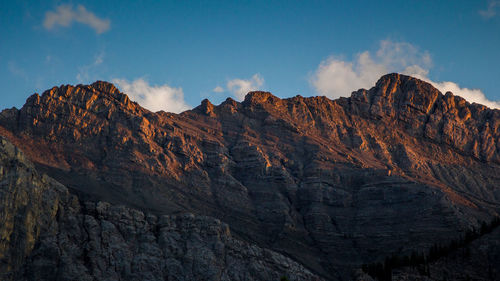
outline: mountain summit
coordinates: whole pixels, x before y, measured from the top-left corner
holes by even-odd
[[[449,92],[443,94],[425,81],[399,74],[389,74],[382,77],[373,88],[356,90],[350,97],[331,100],[325,97],[295,97],[282,100],[268,92],[250,92],[242,103],[229,99],[217,106],[204,99],[198,107],[179,114],[148,111],[132,101],[112,84],[100,81],[87,85],[53,87],[40,95],[32,95],[22,108],[5,110],[0,115],[0,134],[22,150],[35,167],[64,185],[82,201],[102,201],[123,205],[156,215],[170,215],[188,212],[216,218],[229,226],[235,238],[287,256],[322,278],[334,280],[350,279],[353,270],[365,263],[380,261],[393,254],[407,255],[461,235],[498,215],[500,210],[500,112],[478,104],[471,104]]]

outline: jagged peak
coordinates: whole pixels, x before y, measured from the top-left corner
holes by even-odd
[[[112,83],[105,81],[98,80],[88,86],[93,88],[102,92],[107,93],[114,94],[121,93],[117,87]]]
[[[227,105],[236,106],[237,103],[238,102],[233,99],[234,98],[228,97],[225,101],[220,104],[223,105]]]
[[[372,107],[381,108],[383,112],[387,112],[393,109],[405,111],[407,106],[417,108],[427,114],[437,99],[442,96],[441,92],[429,83],[414,77],[396,73],[391,73],[381,77],[373,88],[367,91],[362,89],[353,93],[352,98],[357,99],[362,99],[370,103]]]
[[[411,102],[426,100],[428,102],[432,102],[439,98],[444,99],[448,107],[457,107],[470,106],[480,110],[498,110],[482,104],[468,101],[462,97],[448,91],[444,93],[428,82],[418,78],[406,75],[395,73],[390,73],[381,77],[373,88],[369,90],[372,102],[375,96],[381,96],[395,100],[403,98]],[[353,93],[353,97],[358,98],[367,90],[362,89]]]
[[[405,80],[413,77],[397,73],[389,73],[384,75],[383,75],[377,80],[376,84],[379,84],[380,82],[387,81],[399,81],[401,77],[403,80]]]
[[[243,104],[260,104],[268,102],[274,103],[280,100],[282,100],[271,93],[266,91],[252,91],[246,94]]]
[[[205,99],[202,100],[201,105],[205,107],[211,107],[215,106],[210,102],[210,100],[205,98]]]
[[[202,100],[201,104],[194,109],[196,111],[198,111],[206,115],[211,116],[215,115],[214,110],[215,106],[207,99],[203,99],[205,100]]]
[[[401,90],[402,92],[415,89],[426,90],[424,91],[420,91],[421,93],[430,92],[439,92],[439,90],[437,89],[430,83],[415,77],[397,73],[388,73],[390,74],[383,75],[376,83],[375,87],[380,88],[388,88],[386,87],[391,86],[390,88],[394,90]]]
[[[36,93],[29,97],[23,107],[31,107],[40,104],[47,104],[54,103],[58,104],[62,101],[87,108],[98,101],[104,101],[104,104],[110,105],[114,104],[132,111],[141,111],[145,110],[136,103],[131,101],[127,95],[123,93],[112,83],[99,80],[89,85],[78,84],[76,86],[68,84],[53,87],[45,91],[40,96]]]
[[[78,93],[85,92],[85,90],[90,90],[94,92],[96,91],[103,95],[117,98],[120,100],[126,95],[120,92],[120,90],[113,84],[109,82],[99,80],[89,85],[79,84],[75,86],[70,84],[61,85],[59,86],[55,86],[43,92],[41,96],[52,96],[50,97],[59,96],[63,96],[68,98]],[[37,95],[36,93],[33,95]]]

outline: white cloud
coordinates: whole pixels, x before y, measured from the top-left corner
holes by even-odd
[[[493,17],[497,14],[497,8],[500,7],[500,1],[495,1],[492,0],[488,1],[488,6],[486,10],[479,10],[479,14],[485,19],[489,19]]]
[[[216,86],[212,91],[216,93],[220,93],[225,92],[225,89],[224,88],[220,86]]]
[[[331,57],[320,63],[320,64],[314,75],[310,81],[318,93],[333,98],[337,98],[343,96],[349,96],[352,91],[359,88],[368,88],[373,85],[376,80],[380,77],[380,73],[384,73],[387,72],[384,66],[376,64],[371,58],[368,51],[357,56],[356,61],[352,62],[346,61],[339,58]]]
[[[235,98],[239,100],[243,100],[245,96],[248,92],[258,90],[264,83],[263,77],[259,74],[255,74],[249,79],[233,79],[228,81],[226,86],[227,90],[231,92],[235,97]]]
[[[116,84],[124,93],[128,95],[130,99],[138,103],[142,106],[154,112],[162,110],[169,112],[179,113],[186,110],[190,109],[190,107],[184,100],[184,94],[182,88],[173,88],[166,84],[162,85],[150,85],[145,79],[140,78],[130,82],[124,79],[113,79],[112,82]]]
[[[500,109],[500,101],[492,101],[486,98],[486,97],[482,91],[478,89],[474,89],[462,88],[457,84],[453,82],[445,81],[447,82],[434,82],[427,79],[429,82],[443,93],[449,91],[457,95],[462,97],[468,101],[477,103],[485,105],[491,108],[495,108]]]
[[[348,61],[338,57],[331,57],[321,62],[317,69],[310,79],[310,83],[318,93],[332,98],[345,97],[350,96],[351,92],[360,88],[369,88],[373,86],[379,78],[385,74],[393,72],[397,72],[416,77],[420,79],[425,80],[432,84],[443,93],[450,91],[457,95],[462,97],[469,101],[483,104],[493,108],[500,108],[500,103],[495,101],[488,100],[482,91],[478,89],[461,88],[458,84],[449,81],[437,82],[428,78],[429,70],[432,66],[432,59],[427,51],[420,51],[417,47],[405,42],[395,42],[388,40],[383,40],[374,55],[370,52],[366,51],[356,55],[354,61]]]
[[[78,72],[76,76],[78,83],[88,83],[93,78],[90,76],[95,76],[95,75],[91,75],[88,73],[92,72],[95,74],[95,70],[104,62],[104,52],[101,52],[94,57],[94,61],[90,64],[79,67],[78,68]]]
[[[52,30],[55,26],[70,27],[74,21],[83,24],[87,25],[95,30],[96,34],[100,34],[109,30],[110,26],[110,19],[102,19],[98,17],[93,13],[89,11],[82,5],[80,5],[75,9],[70,5],[59,5],[55,11],[47,11],[43,22],[43,26],[48,30]]]
[[[330,57],[321,63],[310,81],[316,91],[331,98],[337,98],[341,96],[349,96],[351,92],[360,88],[370,88],[383,75],[392,71],[406,72],[411,71],[415,71],[420,74],[427,75],[426,69],[431,65],[431,59],[427,52],[421,52],[411,44],[403,42],[394,42],[387,40],[382,40],[374,57],[368,50],[357,55],[353,61],[347,61],[337,57]]]

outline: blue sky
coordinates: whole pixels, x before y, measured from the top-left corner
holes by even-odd
[[[199,104],[204,97],[217,104],[229,96],[240,100],[248,90],[269,90],[279,97],[323,95],[331,97],[346,96],[361,87],[370,87],[383,73],[396,72],[411,74],[431,82],[442,91],[450,90],[473,101],[499,108],[500,53],[500,1],[267,1],[13,1],[0,1],[0,82],[2,86],[0,108],[21,107],[29,95],[62,84],[87,84],[97,80],[113,81],[135,100],[152,110],[181,111]]]

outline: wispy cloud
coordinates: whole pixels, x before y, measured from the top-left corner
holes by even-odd
[[[145,79],[140,78],[130,82],[124,79],[113,79],[112,82],[116,84],[122,91],[130,97],[130,99],[138,103],[142,106],[154,112],[162,110],[169,112],[178,113],[192,108],[184,102],[184,94],[182,88],[174,88],[166,84],[162,85],[150,85]]]
[[[225,89],[224,88],[220,86],[216,86],[212,91],[212,92],[219,93],[225,92]]]
[[[497,10],[500,6],[500,1],[496,0],[497,1],[491,0],[489,0],[488,3],[486,10],[479,10],[478,13],[485,19],[489,19],[493,17],[497,14]]]
[[[333,98],[337,98],[343,96],[350,96],[351,92],[360,88],[371,88],[382,75],[393,72],[397,72],[413,76],[429,82],[442,92],[450,91],[457,95],[461,96],[470,102],[480,103],[493,108],[500,108],[500,102],[488,100],[482,91],[478,89],[461,88],[457,83],[446,81],[433,81],[428,78],[429,70],[432,66],[432,61],[431,57],[427,51],[422,51],[414,45],[404,42],[395,42],[388,40],[384,40],[380,42],[379,49],[373,54],[369,50],[356,55],[352,61],[346,60],[340,57],[331,57],[321,62],[317,69],[310,79],[310,83],[318,93]]]
[[[101,52],[95,56],[93,62],[87,65],[82,66],[78,68],[78,72],[76,76],[78,83],[87,83],[91,80],[95,79],[95,77],[90,77],[93,76],[89,74],[92,72],[96,72],[94,70],[100,66],[104,61],[104,52]]]
[[[47,30],[51,30],[57,26],[67,27],[72,26],[73,22],[77,22],[88,26],[94,29],[97,34],[101,34],[109,30],[111,22],[109,19],[103,19],[98,17],[93,13],[89,11],[82,5],[78,5],[75,10],[71,5],[59,5],[55,11],[47,11],[44,18],[43,25]]]
[[[29,80],[25,70],[14,61],[9,61],[8,64],[8,69],[11,74],[13,74],[13,75],[28,81]]]
[[[50,68],[45,68],[45,72],[43,72],[41,76],[39,72],[35,74],[28,73],[26,70],[15,61],[9,61],[7,65],[9,72],[14,76],[25,81],[25,82],[35,86],[35,89],[39,90],[43,90],[44,83],[45,77],[44,79],[43,75],[46,71],[50,71]]]

